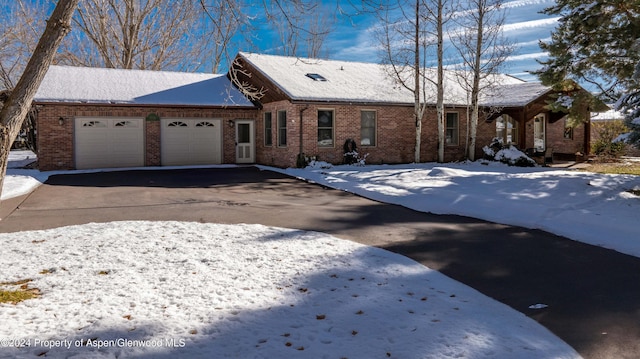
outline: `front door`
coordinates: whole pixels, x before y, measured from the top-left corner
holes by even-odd
[[[534,147],[537,152],[544,152],[546,148],[545,131],[545,114],[538,114],[534,119]]]
[[[255,151],[254,128],[254,122],[251,120],[235,120],[236,140],[236,163],[255,163]]]

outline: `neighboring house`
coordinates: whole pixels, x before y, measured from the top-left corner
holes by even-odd
[[[241,82],[262,90],[261,107],[256,124],[257,162],[277,166],[294,166],[297,153],[334,163],[342,163],[344,142],[350,139],[355,140],[361,156],[367,154],[367,163],[404,163],[413,161],[415,142],[415,124],[413,118],[414,95],[404,88],[385,72],[385,67],[379,64],[310,59],[247,53],[239,53],[234,63]],[[497,136],[521,149],[540,153],[551,147],[555,154],[575,159],[577,154],[586,154],[589,150],[589,123],[573,128],[569,128],[564,114],[551,112],[545,108],[549,101],[554,101],[554,90],[537,83],[530,83],[505,75],[495,75],[490,78],[496,85],[481,97],[480,105],[485,113],[478,126],[476,148],[477,157],[482,155],[482,148]],[[467,92],[461,87],[458,72],[445,71],[446,138],[445,161],[464,160],[467,144]],[[431,84],[428,93],[433,94],[425,101],[431,104],[422,120],[421,161],[436,161],[438,142],[435,106],[435,87]],[[585,109],[585,117],[590,113]]]
[[[601,113],[592,113],[591,117],[593,124],[591,132],[592,143],[595,143],[601,136],[600,131],[609,132],[612,127],[606,128],[607,124],[617,123],[627,131],[620,132],[613,134],[618,137],[615,139],[624,141],[626,137],[626,133],[629,130],[624,126],[625,120],[625,116],[622,112],[612,109]],[[640,150],[634,146],[630,145],[627,145],[623,155],[639,157],[640,155]]]
[[[238,53],[228,76],[221,75],[51,66],[33,102],[38,114],[38,157],[41,170],[85,168],[235,163],[256,163],[282,167],[295,166],[299,154],[334,163],[343,163],[345,141],[354,140],[361,156],[367,155],[367,163],[405,163],[414,161],[415,123],[413,119],[413,95],[384,72],[384,66],[377,64]],[[587,153],[589,148],[589,123],[568,129],[563,115],[545,110],[548,101],[553,101],[553,90],[536,83],[528,83],[506,75],[496,75],[491,78],[496,85],[482,96],[481,105],[485,114],[479,122],[476,149],[477,156],[481,156],[483,147],[497,136],[521,148],[539,152],[551,147],[556,154],[576,157],[576,153]],[[468,137],[466,92],[459,84],[456,72],[447,71],[445,84],[446,126],[445,161],[464,160]],[[427,92],[434,95],[424,101],[430,105],[423,119],[421,161],[437,161],[438,136],[435,115],[435,88]],[[259,98],[251,101],[240,92],[251,86]],[[234,78],[239,90],[228,78]]]
[[[257,113],[256,107],[239,92],[224,75],[57,66],[51,66],[36,95],[33,103],[37,112],[39,170],[175,165],[209,164],[255,162],[255,151],[250,146],[242,147],[242,153],[237,153],[235,143],[246,139],[235,139],[236,132],[246,134]]]

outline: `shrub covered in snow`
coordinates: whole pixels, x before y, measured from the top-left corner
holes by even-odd
[[[306,167],[307,168],[326,169],[332,168],[333,166],[332,164],[324,161],[319,161],[314,159],[314,160],[309,161]]]
[[[532,167],[536,166],[536,162],[514,146],[510,144],[506,145],[503,144],[502,139],[498,138],[494,138],[490,144],[482,148],[485,155],[485,159],[493,161],[498,161],[512,166],[525,167]]]
[[[366,165],[366,158],[368,155],[368,153],[363,156],[359,156],[361,155],[356,151],[352,151],[344,154],[345,159],[345,163],[358,166],[362,166]]]

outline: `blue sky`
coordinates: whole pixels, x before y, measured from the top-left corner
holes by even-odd
[[[507,12],[507,23],[505,27],[505,36],[512,42],[516,44],[516,51],[507,62],[503,72],[510,74],[528,81],[537,81],[536,77],[527,72],[541,68],[536,60],[544,59],[545,55],[538,46],[538,40],[549,40],[552,32],[556,25],[557,18],[539,13],[544,9],[555,4],[555,0],[504,0],[504,6]],[[372,15],[338,16],[338,22],[326,41],[325,48],[329,59],[366,62],[379,62],[378,43],[373,37],[373,31],[377,25],[376,21]],[[257,24],[258,32],[253,35],[255,42],[250,48],[244,48],[244,44],[240,43],[237,50],[242,51],[255,51],[265,53],[275,53],[271,39],[272,34]],[[324,4],[334,10],[339,6],[347,12],[356,12],[352,4],[359,3],[343,0],[323,0]],[[256,22],[260,22],[259,18],[264,9],[261,2],[256,8]]]
[[[507,13],[505,35],[510,41],[516,44],[516,51],[507,62],[504,72],[529,81],[534,81],[538,79],[527,72],[541,68],[535,59],[544,59],[545,55],[538,46],[538,40],[549,40],[552,32],[556,25],[557,18],[539,13],[544,9],[555,4],[554,0],[508,0],[504,3]],[[379,62],[379,56],[376,49],[378,45],[372,34],[376,23],[372,16],[361,16],[351,18],[341,17],[335,29],[326,41],[326,47],[329,59],[366,62]],[[261,51],[268,53],[272,51],[264,47]]]

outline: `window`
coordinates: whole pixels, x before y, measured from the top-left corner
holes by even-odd
[[[327,81],[327,79],[321,75],[316,73],[307,73],[306,76],[314,80],[315,81]]]
[[[88,122],[84,122],[82,126],[85,127],[107,127],[105,123],[100,121],[86,121]]]
[[[446,115],[446,145],[458,145],[459,141],[459,121],[457,112],[447,112]]]
[[[170,123],[169,122],[168,127],[185,127],[189,126],[184,122],[180,121],[174,121]]]
[[[332,110],[318,110],[318,146],[323,147],[328,147],[333,146],[334,142],[333,141],[334,114]]]
[[[361,113],[361,139],[360,141],[362,146],[376,146],[376,112],[369,110],[362,110]]]
[[[272,140],[272,116],[271,112],[267,112],[265,113],[264,114],[264,142],[265,146],[271,146],[273,145]]]
[[[115,123],[114,127],[138,127],[135,125],[137,124],[132,121],[119,121]]]
[[[198,122],[196,125],[196,127],[214,127],[214,124],[208,121],[201,121],[203,122]]]
[[[564,139],[571,140],[573,140],[573,127],[570,125],[568,116],[566,116],[562,119],[564,119]]]
[[[518,125],[516,121],[509,115],[503,114],[496,119],[496,137],[502,139],[504,144],[517,144],[518,138]]]
[[[277,115],[278,145],[280,147],[285,147],[287,144],[287,116],[286,111],[279,111],[278,110]]]

